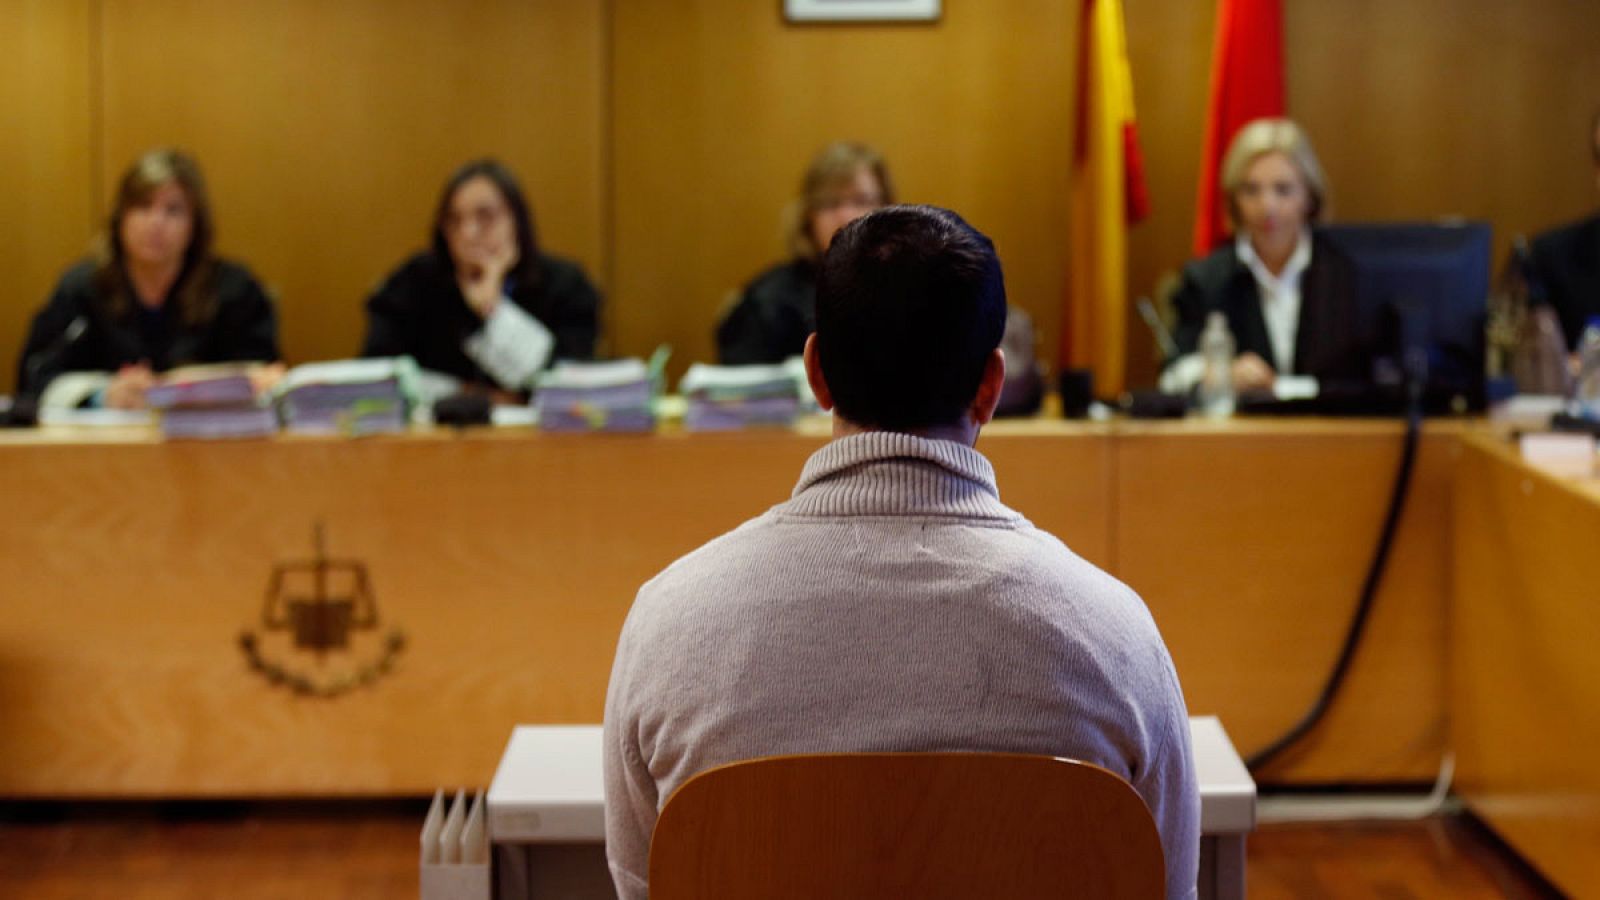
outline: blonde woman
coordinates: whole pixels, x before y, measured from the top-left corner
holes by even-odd
[[[881,154],[862,143],[838,142],[825,147],[811,162],[802,181],[800,196],[790,207],[787,219],[787,241],[792,258],[763,272],[748,284],[715,330],[719,362],[730,365],[780,362],[802,352],[807,336],[814,330],[816,273],[819,261],[839,229],[867,213],[894,202],[894,193],[887,166]]]
[[[66,271],[43,309],[35,316],[19,364],[19,394],[43,396],[42,406],[142,408],[156,374],[185,364],[279,360],[276,320],[271,302],[247,268],[213,255],[214,225],[204,181],[194,160],[178,150],[160,149],[142,155],[122,176],[105,233],[95,254]],[[62,380],[56,391],[47,390],[64,373],[96,376]]]
[[[1206,320],[1212,311],[1223,312],[1237,344],[1232,373],[1234,387],[1241,392],[1270,390],[1279,375],[1310,375],[1325,383],[1363,382],[1370,377],[1370,353],[1358,322],[1354,266],[1347,257],[1315,231],[1327,207],[1327,181],[1304,130],[1288,119],[1263,119],[1251,122],[1238,133],[1224,159],[1221,177],[1234,237],[1205,258],[1187,264],[1173,301],[1178,320],[1175,336],[1179,355],[1169,361],[1161,382],[1168,390],[1185,390],[1199,381],[1204,366],[1196,351]]]

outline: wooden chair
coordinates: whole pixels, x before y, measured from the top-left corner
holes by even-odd
[[[983,753],[865,753],[771,757],[726,765],[695,775],[669,798],[654,832],[649,862],[649,887],[653,900],[688,898],[1081,898],[1151,900],[1165,896],[1163,853],[1155,823],[1141,797],[1118,775],[1089,764],[1050,757]]]

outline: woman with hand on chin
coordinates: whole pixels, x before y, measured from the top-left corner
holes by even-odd
[[[423,369],[453,376],[469,387],[508,398],[526,390],[536,375],[555,359],[592,359],[598,329],[599,297],[577,264],[539,253],[530,210],[512,173],[500,163],[486,159],[466,163],[451,176],[443,189],[434,218],[431,249],[413,256],[387,278],[367,302],[368,324],[362,356],[412,356]]]
[[[196,163],[181,151],[162,149],[143,154],[122,176],[101,249],[66,272],[43,310],[36,315],[19,363],[19,393],[40,396],[40,405],[47,408],[94,406],[134,409],[145,407],[145,393],[162,371],[188,364],[278,360],[279,356],[272,303],[245,267],[213,256],[214,224],[204,181]]]
[[[1323,171],[1306,135],[1294,122],[1284,119],[1259,119],[1240,129],[1223,161],[1221,180],[1235,237],[1204,258],[1186,264],[1173,303],[1179,320],[1174,335],[1179,355],[1169,360],[1160,382],[1164,390],[1181,393],[1193,387],[1204,374],[1204,363],[1196,349],[1210,312],[1223,312],[1237,345],[1231,375],[1236,391],[1270,391],[1279,375],[1310,375],[1323,384],[1365,382],[1370,378],[1371,354],[1358,320],[1354,265],[1341,251],[1315,231],[1326,207],[1327,187]]]

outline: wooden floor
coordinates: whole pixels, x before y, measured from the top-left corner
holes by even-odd
[[[1248,896],[1254,900],[1321,900],[1325,898],[1381,898],[1385,900],[1408,900],[1412,898],[1451,898],[1457,900],[1480,898],[1510,898],[1528,900],[1560,896],[1526,868],[1479,824],[1460,816],[1443,816],[1417,822],[1368,824],[1269,825],[1258,828],[1248,841]]]
[[[420,804],[400,803],[350,806],[252,806],[234,805],[41,808],[0,804],[0,897],[42,900],[105,898],[179,900],[190,898],[292,898],[296,900],[415,897]],[[1556,896],[1527,873],[1478,825],[1455,816],[1414,823],[1370,825],[1273,825],[1260,828],[1249,843],[1248,895],[1255,900],[1339,898],[1538,898]]]

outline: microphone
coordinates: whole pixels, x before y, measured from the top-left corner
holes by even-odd
[[[56,364],[87,332],[89,325],[86,316],[80,315],[73,318],[59,336],[43,349],[32,354],[23,363],[23,381],[8,407],[0,411],[0,427],[30,427],[37,424],[39,399],[43,388],[35,384],[40,374],[49,365]]]
[[[78,315],[71,320],[61,334],[46,347],[30,356],[25,363],[25,384],[32,385],[47,363],[54,363],[78,342],[88,330],[88,320],[84,315]]]
[[[1170,331],[1160,317],[1152,301],[1147,297],[1141,297],[1136,301],[1136,306],[1142,319],[1152,332],[1160,349],[1168,360],[1176,358],[1179,354],[1179,349],[1175,340]]]

